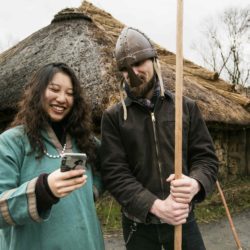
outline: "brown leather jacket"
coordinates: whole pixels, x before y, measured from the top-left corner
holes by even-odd
[[[166,182],[166,178],[174,172],[174,145],[175,123],[175,116],[174,95],[169,92],[165,92],[165,97],[159,97],[152,113],[146,108],[138,103],[128,98],[126,100],[126,104],[128,115],[127,120],[124,122],[122,105],[119,103],[104,112],[102,120],[101,168],[104,184],[109,191],[121,205],[126,214],[132,215],[142,222],[147,223],[149,211],[154,202],[157,198],[164,199],[169,195],[169,183]],[[201,191],[194,197],[198,201],[202,201],[212,190],[217,177],[218,166],[218,162],[210,135],[196,103],[190,99],[184,96],[183,101],[183,174],[187,175],[198,180],[201,185]]]

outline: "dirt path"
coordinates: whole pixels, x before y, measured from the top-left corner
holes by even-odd
[[[236,244],[233,237],[227,218],[225,218],[219,221],[207,224],[200,224],[199,226],[202,233],[203,237],[207,250],[237,250]],[[244,250],[250,250],[250,210],[233,216],[233,221],[243,249]],[[125,250],[123,239],[121,235],[113,235],[105,237],[105,242],[106,250]],[[137,250],[143,250],[142,248]]]

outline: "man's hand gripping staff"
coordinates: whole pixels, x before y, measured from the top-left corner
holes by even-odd
[[[173,225],[179,225],[185,223],[189,213],[189,205],[193,198],[200,190],[200,185],[198,181],[183,174],[180,179],[175,179],[175,175],[171,174],[166,181],[170,182],[170,193],[168,197],[164,200],[157,199],[154,203],[150,211],[150,212],[154,214],[158,217],[164,222]]]

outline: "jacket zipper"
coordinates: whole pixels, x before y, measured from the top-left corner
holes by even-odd
[[[159,160],[159,156],[158,141],[156,134],[156,130],[155,117],[154,112],[151,112],[151,117],[153,126],[153,130],[155,145],[156,150],[157,160],[160,176],[161,186],[163,194],[163,196],[162,198],[166,197],[165,196],[164,191],[164,187],[162,177],[162,166],[160,161]]]

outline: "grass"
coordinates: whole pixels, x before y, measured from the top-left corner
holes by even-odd
[[[239,179],[226,183],[227,184],[220,183],[222,189],[231,215],[250,209],[250,177],[246,177],[248,178]],[[208,223],[212,221],[215,221],[221,218],[226,216],[225,209],[220,195],[217,189],[205,201],[201,203],[196,206],[196,215],[198,223]]]
[[[121,210],[120,206],[109,194],[105,193],[103,197],[96,203],[97,212],[102,225],[103,233],[106,234],[118,232],[122,231],[121,230]]]
[[[250,177],[234,180],[224,184],[225,183],[219,182],[222,189],[231,215],[250,209]],[[121,232],[121,223],[120,219],[121,217],[120,206],[109,194],[105,193],[101,199],[96,203],[97,212],[101,222],[104,234],[109,234],[114,233]],[[198,223],[207,223],[218,220],[226,216],[225,210],[220,194],[216,188],[212,195],[208,196],[206,200],[201,203],[196,205],[196,215]]]

